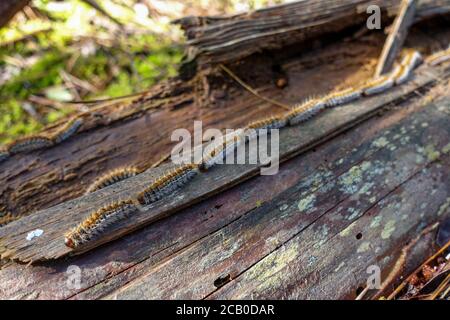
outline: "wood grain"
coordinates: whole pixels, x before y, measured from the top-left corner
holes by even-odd
[[[363,161],[371,158],[383,149],[392,149],[399,144],[411,144],[411,137],[422,136],[420,143],[427,146],[432,142],[419,121],[407,120],[425,109],[434,108],[427,95],[424,99],[409,99],[379,117],[374,117],[351,130],[345,132],[310,151],[288,161],[282,165],[279,174],[272,176],[259,176],[201,202],[165,219],[150,225],[141,230],[82,255],[31,266],[11,264],[0,270],[0,298],[20,299],[96,299],[115,292],[131,281],[144,276],[167,261],[181,254],[194,244],[209,238],[214,237],[230,224],[238,225],[243,216],[251,215],[260,207],[267,206],[280,194],[295,187],[298,190],[317,190],[335,180]],[[352,271],[357,277],[349,276],[348,287],[339,289],[333,297],[340,298],[351,296],[365,275],[365,259],[358,259],[360,266],[356,272]],[[417,253],[405,270],[413,270],[427,255],[432,243],[433,235],[420,242]],[[80,268],[82,277],[80,288],[67,286],[68,275],[67,271],[70,266]],[[379,252],[380,260],[388,256],[394,257],[401,244],[397,240],[385,244],[393,249],[384,255]],[[442,195],[431,191],[432,196],[427,203],[442,201]],[[450,116],[450,111],[440,103],[435,106],[445,115]],[[354,237],[357,232],[356,228],[353,234],[346,237],[346,241],[357,241]],[[431,190],[432,186],[422,181],[423,190]],[[216,272],[213,282],[218,278],[227,274],[227,269],[224,274]],[[428,148],[421,157],[427,154],[433,155],[432,149]],[[196,264],[191,261],[184,262],[195,269]],[[332,260],[336,269],[342,261]],[[275,225],[286,221],[278,218],[274,221]],[[275,238],[284,236],[282,228]],[[337,186],[329,191],[330,195],[338,190]],[[206,266],[203,273],[214,272]],[[363,233],[363,239],[370,242],[370,238]],[[416,236],[408,232],[405,239]],[[344,267],[339,274],[343,275],[347,274]],[[396,210],[397,204],[393,204],[392,210]],[[345,291],[344,297],[337,295]],[[318,234],[311,237],[320,239]],[[377,190],[376,184],[371,190]],[[279,212],[281,218],[284,211]],[[377,215],[369,215],[373,219]],[[446,171],[444,166],[440,170]],[[257,241],[261,238],[253,237]]]
[[[336,0],[332,1],[312,0],[306,0],[289,3],[241,14],[224,17],[187,17],[177,21],[185,31],[188,40],[187,45],[188,61],[195,61],[200,68],[205,68],[211,64],[237,61],[261,51],[283,48],[295,43],[298,48],[311,42],[313,39],[344,30],[350,27],[359,26],[363,27],[368,17],[366,10],[369,5],[378,5],[389,14],[385,15],[383,24],[388,23],[399,11],[399,1],[385,0],[372,1],[358,0]],[[450,13],[450,3],[439,0],[422,0],[418,2],[416,22],[438,14]]]
[[[150,169],[144,173],[92,194],[75,199],[28,217],[23,218],[0,229],[0,245],[2,249],[2,258],[7,258],[25,262],[34,262],[59,258],[72,251],[63,244],[63,235],[92,211],[108,203],[122,199],[131,198],[157,177],[167,167]],[[371,115],[382,107],[436,80],[436,71],[425,66],[422,71],[418,70],[416,79],[405,86],[396,88],[386,94],[362,100],[344,107],[333,109],[313,121],[301,126],[286,128],[280,131],[280,160],[284,161],[289,158],[311,148],[318,143],[356,124]],[[143,211],[137,213],[124,222],[120,223],[101,239],[91,242],[83,251],[87,250],[120,237],[155,221],[167,216],[200,200],[222,191],[257,174],[259,165],[232,165],[213,169],[206,174],[197,177],[183,189],[172,196],[149,206]],[[28,232],[35,229],[44,229],[44,234],[31,243],[25,239]]]

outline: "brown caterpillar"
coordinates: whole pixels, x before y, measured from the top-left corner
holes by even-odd
[[[255,121],[247,125],[246,129],[256,129],[254,130],[263,129],[268,129],[266,130],[275,129],[279,129],[285,127],[287,123],[286,118],[283,116],[273,116],[271,117]]]
[[[232,135],[228,137],[224,137],[221,143],[215,146],[212,150],[208,152],[206,156],[204,156],[199,166],[199,170],[206,170],[219,163],[239,145],[244,141],[243,133]]]
[[[429,65],[434,66],[438,65],[447,61],[450,60],[450,47],[449,49],[438,52],[434,54],[427,58],[427,61],[426,61]]]
[[[300,104],[295,106],[287,115],[288,123],[292,126],[308,120],[320,112],[325,109],[326,105],[323,99],[310,99]]]
[[[71,136],[76,133],[83,123],[82,119],[78,117],[74,117],[65,124],[62,128],[58,130],[54,136],[54,139],[56,143],[60,143],[66,140]]]
[[[102,207],[91,214],[78,225],[67,233],[65,235],[64,241],[66,246],[72,248],[76,248],[86,243],[99,237],[106,229],[106,228],[119,221],[127,217],[131,214],[137,211],[137,207],[132,200],[124,200]]]
[[[423,60],[421,54],[416,51],[409,51],[404,57],[401,62],[401,66],[397,66],[396,72],[394,68],[393,77],[396,85],[400,85],[407,82],[411,76],[414,70]]]
[[[18,139],[12,143],[8,146],[8,150],[10,154],[15,154],[29,152],[44,148],[50,147],[54,145],[54,141],[50,138],[46,136],[42,135],[38,135],[34,136],[31,136]]]
[[[361,97],[362,95],[362,90],[357,88],[354,88],[350,87],[352,88],[347,88],[330,94],[328,95],[323,99],[326,107],[329,108],[334,107],[351,102]]]
[[[393,87],[394,85],[394,79],[393,79],[391,74],[387,74],[368,81],[362,86],[363,93],[366,97],[367,96],[378,94],[383,92]]]
[[[138,194],[137,199],[139,203],[143,205],[150,204],[159,200],[165,196],[173,192],[186,184],[190,180],[198,173],[198,165],[192,164],[186,164],[167,172],[152,183],[144,190]]]
[[[137,168],[133,167],[124,167],[126,168],[121,168],[113,170],[100,177],[93,182],[87,189],[85,195],[99,190],[134,176],[141,172]]]
[[[259,135],[260,131],[261,130],[265,130],[280,129],[286,126],[288,122],[288,119],[283,115],[279,115],[281,116],[274,116],[267,118],[251,122],[245,129],[247,133],[247,138],[250,139],[254,138],[254,137]]]
[[[0,227],[1,227],[20,218],[19,216],[14,216],[10,213],[0,216]]]

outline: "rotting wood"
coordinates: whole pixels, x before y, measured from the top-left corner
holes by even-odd
[[[388,35],[375,72],[375,77],[378,77],[390,71],[398,54],[402,48],[410,27],[414,20],[418,0],[403,0],[398,15],[395,20]]]
[[[246,124],[251,119],[257,119],[279,111],[249,94],[236,85],[224,73],[219,80],[227,82],[226,96],[207,107],[201,107],[193,102],[193,90],[192,83],[175,80],[158,85],[136,102],[131,102],[127,99],[115,102],[98,109],[89,117],[85,117],[84,124],[75,137],[62,144],[30,154],[18,155],[0,164],[0,180],[5,182],[0,185],[0,203],[15,215],[27,215],[81,195],[96,178],[108,171],[126,165],[133,165],[142,169],[151,165],[160,158],[161,154],[169,153],[173,145],[170,139],[171,132],[177,128],[185,128],[192,131],[193,120],[202,121],[204,130],[211,128],[236,128]],[[262,94],[290,104],[300,101],[311,94],[321,94],[342,83],[342,79],[350,78],[347,83],[370,76],[370,71],[356,66],[357,60],[362,65],[377,54],[376,49],[363,44],[352,43],[352,54],[358,54],[357,58],[347,55],[346,45],[339,43],[332,46],[333,55],[319,51],[310,53],[303,59],[289,65],[286,71],[291,80],[290,86],[282,90],[272,86],[270,64],[263,60],[254,65],[240,65],[239,75],[249,69],[257,73],[250,83]],[[317,75],[326,73],[330,75],[325,82],[312,72],[317,69]],[[53,127],[44,133],[52,134]]]
[[[16,216],[28,215],[81,195],[97,177],[109,171],[125,165],[134,165],[142,169],[150,166],[164,154],[169,153],[173,145],[170,139],[171,131],[177,128],[191,129],[194,120],[201,120],[204,128],[235,128],[245,124],[250,119],[257,119],[277,110],[237,88],[225,74],[213,78],[210,95],[205,105],[199,105],[196,100],[196,83],[175,79],[160,84],[138,97],[104,103],[94,108],[94,112],[88,117],[77,135],[63,144],[28,155],[17,155],[0,165],[0,181],[5,181],[0,186],[0,206]],[[238,67],[232,69],[262,94],[287,104],[297,103],[310,96],[326,93],[344,83],[350,85],[363,78],[367,78],[372,71],[372,59],[379,54],[378,50],[384,40],[379,32],[367,38],[348,42],[343,41],[329,44],[324,48],[311,50],[291,60],[290,49],[253,57],[248,61],[241,61]],[[435,37],[423,39],[418,33],[409,35],[409,45],[420,48],[422,52],[430,52]],[[280,89],[273,85],[276,75],[272,70],[273,66],[281,66],[289,84],[286,88]],[[57,127],[53,126],[43,132],[51,134]],[[434,35],[442,34],[439,28]],[[327,73],[326,79],[319,76]],[[440,3],[444,8],[447,3]]]
[[[153,224],[118,241],[113,242],[84,255],[33,266],[11,264],[0,271],[0,298],[24,299],[32,297],[42,299],[97,299],[110,294],[132,280],[144,275],[172,256],[178,255],[193,243],[200,239],[209,237],[234,221],[249,213],[260,205],[269,202],[281,192],[299,184],[305,189],[316,189],[341,175],[382,148],[392,148],[392,142],[400,139],[406,142],[410,133],[391,129],[396,123],[411,116],[416,112],[429,107],[416,98],[409,100],[379,117],[375,117],[325,143],[314,150],[293,159],[282,165],[279,174],[273,176],[257,177],[236,187],[204,201],[164,220]],[[66,287],[67,268],[74,265],[81,268],[83,280],[80,288]],[[285,219],[275,219],[274,224],[283,223]],[[415,261],[423,261],[427,254],[423,254]],[[358,279],[354,279],[353,287],[359,286]],[[339,262],[335,260],[335,268],[339,267]],[[398,247],[394,242],[388,245]],[[189,232],[185,232],[188,225]]]
[[[183,28],[188,39],[187,45],[188,61],[195,61],[200,68],[205,68],[212,64],[237,61],[260,51],[278,49],[294,44],[299,47],[301,44],[305,44],[313,39],[331,32],[338,32],[350,27],[365,24],[368,17],[366,10],[369,5],[378,5],[387,11],[389,17],[397,15],[399,8],[399,0],[385,0],[372,1],[360,0],[340,0],[334,1],[308,0],[285,4],[227,17],[187,17],[175,21]],[[450,13],[450,3],[439,0],[420,0],[417,7],[416,22],[437,14]]]
[[[206,297],[232,299],[250,298],[261,299],[273,298],[280,299],[333,298],[342,297],[367,276],[366,267],[375,262],[385,271],[393,259],[383,259],[402,249],[393,245],[424,227],[446,217],[439,214],[441,205],[446,202],[450,194],[450,190],[446,182],[450,172],[440,169],[450,163],[450,151],[448,143],[450,117],[438,110],[438,106],[431,106],[399,123],[371,141],[373,146],[384,144],[384,146],[367,158],[362,158],[347,171],[315,189],[301,184],[288,189],[273,200],[222,229],[158,265],[107,297],[122,299],[198,299]],[[220,288],[215,288],[214,280],[228,275],[231,281]],[[428,203],[417,214],[410,208],[417,208],[426,198]],[[428,191],[416,196],[417,188],[423,188]],[[441,106],[449,109],[449,104],[441,101]],[[434,151],[440,155],[430,156]],[[356,237],[361,232],[361,239]]]
[[[25,217],[0,229],[0,245],[2,249],[2,258],[7,258],[25,262],[34,262],[62,257],[72,251],[64,246],[63,237],[64,232],[78,223],[90,212],[97,208],[110,202],[128,198],[140,191],[151,181],[161,174],[168,166],[149,170],[142,174],[90,195],[79,198],[49,209],[32,216]],[[425,66],[417,71],[417,75],[410,84],[396,88],[384,95],[374,97],[361,100],[353,104],[331,110],[311,124],[283,129],[280,133],[280,160],[283,161],[312,147],[316,144],[352,126],[371,115],[382,107],[415,91],[419,88],[432,83],[439,77],[437,70]],[[239,183],[258,173],[258,165],[237,165],[215,168],[206,174],[196,178],[180,192],[176,192],[170,199],[163,199],[157,203],[146,207],[144,212],[139,212],[112,228],[110,232],[100,239],[88,244],[83,251],[89,250],[97,246],[117,238],[167,216],[198,201]],[[27,232],[38,228],[44,230],[44,234],[31,243],[25,239]],[[71,215],[66,214],[71,211]]]

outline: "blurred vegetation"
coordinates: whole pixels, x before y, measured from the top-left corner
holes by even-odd
[[[48,124],[84,106],[63,103],[72,100],[86,100],[121,96],[144,90],[159,81],[176,75],[178,65],[182,58],[182,34],[178,28],[170,24],[170,20],[187,15],[205,15],[222,14],[258,8],[265,5],[284,2],[280,0],[255,0],[251,1],[235,0],[95,0],[113,19],[109,18],[82,0],[33,0],[32,4],[19,13],[6,27],[0,30],[0,138],[0,144],[6,143],[18,136],[38,131]]]

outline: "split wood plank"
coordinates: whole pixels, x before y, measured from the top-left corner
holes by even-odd
[[[340,176],[365,159],[369,158],[381,148],[392,147],[390,141],[399,139],[402,133],[391,129],[392,125],[408,117],[419,110],[428,106],[411,99],[379,117],[375,117],[323,144],[314,150],[293,159],[282,165],[279,174],[272,176],[259,176],[202,202],[119,240],[80,256],[32,266],[12,264],[0,270],[0,299],[66,299],[72,297],[78,299],[96,299],[113,293],[132,280],[144,275],[171,256],[176,256],[197,241],[215,234],[219,230],[252,211],[262,204],[270,202],[274,197],[298,184],[302,184],[303,190],[319,188]],[[79,288],[67,286],[67,271],[70,266],[77,266],[81,269],[82,280]],[[278,219],[273,223],[283,223],[284,219]],[[420,256],[416,262],[426,257]]]
[[[412,115],[373,139],[372,145],[385,145],[367,158],[361,158],[349,170],[317,188],[300,184],[292,187],[278,196],[274,200],[247,214],[214,234],[195,243],[170,259],[161,263],[108,297],[120,299],[199,299],[203,298],[248,299],[270,299],[341,298],[354,293],[367,277],[366,268],[375,263],[384,271],[393,263],[392,252],[399,253],[403,243],[418,235],[423,228],[449,216],[450,187],[448,183],[450,158],[450,104],[444,100],[435,105],[431,103],[423,110]],[[217,279],[225,279],[225,286],[217,285]],[[361,232],[361,240],[355,237]]]
[[[0,210],[18,215],[29,215],[82,195],[91,182],[104,173],[122,166],[131,165],[141,168],[147,168],[157,161],[164,154],[170,152],[174,144],[169,138],[174,129],[185,128],[192,132],[193,121],[202,121],[203,129],[214,128],[219,129],[240,127],[253,120],[280,112],[279,109],[262,102],[237,86],[233,80],[223,74],[221,79],[227,83],[227,87],[221,89],[222,99],[218,98],[207,107],[200,106],[193,101],[194,84],[175,81],[159,85],[150,91],[141,102],[124,101],[113,103],[95,111],[86,121],[80,133],[59,145],[27,154],[16,155],[0,165]],[[238,70],[232,69],[240,76],[251,83],[260,93],[286,103],[297,103],[312,94],[317,95],[325,94],[342,83],[345,78],[350,86],[358,79],[364,79],[370,76],[372,71],[358,66],[365,65],[378,54],[376,48],[355,41],[351,46],[352,56],[348,55],[348,43],[338,43],[329,46],[331,54],[320,50],[314,50],[284,68],[290,85],[282,90],[273,85],[272,61],[266,59],[241,64]],[[323,74],[328,74],[326,81],[319,76]],[[379,43],[383,40],[380,36]]]
[[[378,63],[375,73],[375,77],[378,77],[390,71],[398,55],[402,48],[410,27],[413,23],[416,11],[416,7],[418,0],[402,0],[402,2],[399,13],[391,27]]]
[[[34,262],[58,258],[73,252],[63,244],[64,233],[76,225],[89,213],[105,204],[115,201],[132,197],[157,177],[166,167],[148,170],[144,173],[98,192],[75,199],[28,217],[23,218],[0,229],[0,246],[2,250],[2,258],[9,258],[24,262]],[[404,86],[395,88],[385,94],[361,100],[355,103],[331,110],[313,121],[300,126],[286,128],[280,131],[280,161],[284,161],[345,130],[372,115],[386,105],[404,97],[422,87],[432,83],[440,76],[438,70],[424,66],[418,70],[415,79]],[[186,207],[237,184],[259,173],[259,165],[225,165],[213,169],[209,172],[197,177],[180,191],[171,196],[151,205],[115,226],[102,238],[87,245],[83,251],[89,250],[102,244],[118,238],[148,224],[172,214],[176,211]],[[45,231],[42,236],[31,241],[26,241],[26,236],[30,230],[41,229]]]
[[[294,44],[298,47],[306,45],[313,39],[332,33],[338,32],[358,25],[363,26],[368,18],[367,9],[368,5],[377,5],[388,12],[389,17],[396,16],[399,11],[399,1],[385,0],[372,1],[358,0],[338,0],[332,1],[310,0],[289,3],[227,17],[188,17],[175,21],[182,26],[188,39],[187,45],[188,61],[196,61],[200,68],[204,68],[211,64],[237,61],[261,51],[284,48]],[[445,14],[450,12],[450,3],[439,0],[420,0],[417,6],[416,22],[439,14]],[[390,18],[383,21],[389,22]]]

